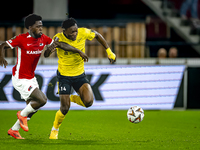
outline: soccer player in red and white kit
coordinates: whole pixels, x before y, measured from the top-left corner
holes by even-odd
[[[29,119],[38,109],[46,104],[47,99],[43,92],[40,90],[34,73],[39,59],[42,52],[45,46],[47,46],[47,49],[54,50],[56,46],[55,42],[50,38],[42,33],[42,17],[35,14],[31,14],[26,17],[24,22],[25,26],[28,30],[28,32],[24,34],[21,34],[7,41],[0,45],[0,65],[6,67],[8,64],[4,57],[4,51],[8,48],[12,48],[17,47],[17,61],[16,65],[12,68],[12,82],[14,87],[20,94],[22,98],[26,101],[27,105],[22,111],[18,111],[17,114],[18,119],[14,125],[8,130],[8,134],[12,136],[17,139],[23,139],[19,133],[20,126],[24,131],[28,131],[27,118]]]

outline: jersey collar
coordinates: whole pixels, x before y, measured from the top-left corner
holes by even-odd
[[[30,36],[29,32],[26,33],[27,37],[27,38],[31,38],[31,34]]]

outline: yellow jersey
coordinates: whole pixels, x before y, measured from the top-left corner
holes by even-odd
[[[57,48],[58,64],[58,70],[62,76],[77,76],[82,74],[83,72],[84,74],[84,61],[80,55],[78,54],[80,53],[75,53],[68,51],[64,51],[63,49],[59,48]],[[78,30],[77,37],[75,41],[73,41],[67,38],[66,37],[63,33],[64,32],[58,33],[53,37],[54,40],[56,36],[57,37],[59,38],[59,42],[64,42],[80,50],[85,53],[85,42],[87,39],[90,40],[94,39],[95,35],[95,31],[94,33],[91,29],[83,28],[78,28]]]

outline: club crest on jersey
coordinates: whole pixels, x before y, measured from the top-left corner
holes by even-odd
[[[77,38],[77,43],[79,43],[80,42],[82,38],[78,39]]]
[[[31,85],[28,89],[29,92],[32,88],[32,87]]]
[[[39,46],[43,46],[45,44],[41,43],[40,42]]]

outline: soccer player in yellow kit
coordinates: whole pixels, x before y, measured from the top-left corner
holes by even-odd
[[[106,41],[102,36],[102,35],[97,32],[90,29],[84,28],[78,28],[76,20],[72,18],[70,18],[62,22],[63,32],[57,33],[54,37],[54,39],[58,38],[59,40],[58,42],[54,42],[57,44],[57,55],[59,59],[58,62],[58,68],[57,73],[60,102],[60,109],[57,111],[49,139],[58,139],[58,134],[59,128],[61,124],[69,110],[71,102],[74,102],[84,107],[90,107],[93,103],[93,92],[89,82],[86,77],[84,70],[84,61],[88,61],[88,57],[85,53],[85,40],[92,40],[95,38],[100,42],[105,49],[108,55],[108,58],[110,61],[112,63],[116,61],[116,57],[109,47]],[[75,88],[73,89],[80,95],[70,95],[71,87]],[[45,57],[47,57],[54,51],[45,51]]]

